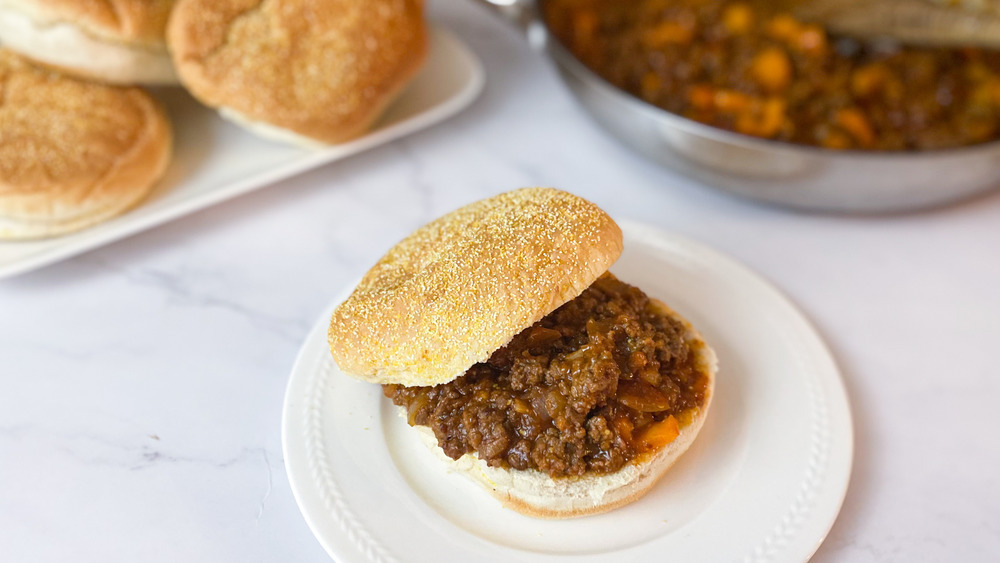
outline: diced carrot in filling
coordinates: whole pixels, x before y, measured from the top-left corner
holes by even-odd
[[[744,3],[735,3],[726,7],[722,15],[723,24],[730,33],[737,34],[745,33],[751,30],[754,22],[754,14],[750,7]]]
[[[792,76],[792,67],[788,55],[780,49],[774,47],[770,47],[763,50],[755,57],[751,67],[751,74],[758,84],[770,92],[777,92],[785,89],[789,86]]]
[[[647,451],[654,451],[659,449],[674,441],[679,436],[680,430],[678,420],[672,415],[661,421],[648,425],[637,437],[637,443]]]
[[[875,142],[875,133],[868,119],[861,111],[856,108],[845,108],[838,111],[835,118],[835,122],[846,131],[858,142],[859,146],[866,148],[873,146]]]

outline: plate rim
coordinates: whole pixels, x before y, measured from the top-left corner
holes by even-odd
[[[470,73],[467,81],[457,93],[443,102],[386,127],[373,130],[356,139],[308,154],[264,173],[255,174],[216,186],[209,191],[193,195],[140,217],[129,217],[131,210],[104,223],[108,228],[97,231],[89,229],[41,240],[51,240],[59,243],[0,266],[0,280],[12,278],[51,265],[154,228],[236,197],[257,191],[321,166],[356,155],[427,129],[452,117],[471,105],[482,92],[485,84],[485,70],[481,59],[457,34],[440,23],[430,22],[429,27],[433,36],[442,38],[468,60]],[[35,241],[0,240],[0,244],[16,244]],[[338,155],[330,152],[343,150],[347,146],[349,151]]]
[[[813,525],[820,529],[814,542],[803,555],[803,560],[807,561],[816,553],[828,536],[841,512],[850,484],[853,471],[855,451],[855,440],[854,417],[842,370],[831,348],[816,325],[799,305],[772,281],[729,254],[701,242],[636,221],[618,221],[625,233],[640,237],[645,241],[660,239],[682,244],[698,254],[708,255],[740,273],[779,299],[782,304],[806,330],[831,369],[830,377],[815,377],[812,386],[816,388],[812,398],[821,397],[820,405],[826,413],[825,420],[819,424],[829,423],[831,407],[823,403],[838,403],[833,406],[842,412],[845,425],[840,429],[844,442],[845,454],[841,461],[843,475],[828,498],[836,497],[828,516],[822,522]],[[742,561],[760,563],[774,560],[776,545],[786,543],[801,510],[804,488],[788,510],[785,515]],[[815,479],[811,466],[806,472],[812,474],[806,479]],[[829,432],[828,428],[821,428],[819,432]],[[828,467],[827,474],[831,473],[834,468]]]
[[[826,458],[821,481],[825,478],[829,491],[824,496],[833,502],[819,515],[799,482],[800,491],[793,503],[783,510],[784,516],[741,559],[746,562],[772,561],[800,555],[806,560],[813,556],[828,535],[840,513],[850,483],[854,459],[854,422],[843,374],[828,344],[804,311],[772,282],[733,257],[704,244],[650,225],[631,221],[618,221],[627,238],[634,237],[647,242],[658,241],[669,246],[680,247],[740,272],[777,298],[806,330],[820,353],[827,373],[817,373],[812,384],[811,400],[819,396],[832,406],[825,407],[827,423],[833,418],[828,412],[830,408],[840,410],[843,425],[832,430],[840,434],[841,446],[840,458]],[[314,499],[304,499],[306,471],[297,476],[293,459],[300,457],[292,450],[290,438],[293,395],[305,364],[316,363],[314,335],[318,332],[323,333],[334,308],[348,296],[355,284],[350,282],[325,309],[310,330],[297,354],[286,389],[282,413],[282,448],[287,476],[297,505],[311,531],[330,557],[338,561],[350,561],[342,541],[334,541],[306,505]],[[365,547],[363,555],[367,561],[395,561],[382,550],[376,540],[363,541],[367,546],[359,546],[358,538],[348,538],[353,548]],[[802,534],[801,526],[804,513],[812,527],[811,540],[803,542],[798,553],[786,553],[789,539]],[[540,561],[546,556],[526,551],[525,557],[537,555]],[[326,377],[318,377],[313,372],[311,381],[324,381]],[[326,360],[324,369],[328,371],[332,362]],[[357,528],[367,533],[362,524],[354,523]],[[351,531],[342,522],[342,528],[350,535]],[[806,480],[815,479],[814,475],[806,475]],[[810,453],[811,466],[816,455]],[[826,442],[829,447],[834,441],[828,438]],[[317,483],[311,483],[315,488],[322,489]],[[303,450],[302,455],[308,458],[308,452]],[[614,555],[615,550],[603,555]],[[810,436],[815,443],[814,431]]]

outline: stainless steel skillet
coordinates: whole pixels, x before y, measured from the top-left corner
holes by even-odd
[[[835,212],[898,212],[934,206],[966,198],[1000,186],[1000,141],[953,149],[911,152],[836,151],[757,138],[712,127],[671,113],[643,101],[615,87],[582,64],[548,32],[537,7],[546,0],[482,0],[524,28],[556,65],[562,78],[586,110],[609,132],[647,157],[706,184],[748,198],[794,208]]]

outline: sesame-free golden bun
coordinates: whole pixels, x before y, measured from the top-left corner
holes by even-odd
[[[168,43],[181,81],[200,102],[220,110],[221,115],[263,136],[307,144],[344,142],[363,134],[422,66],[429,46],[421,0],[178,0],[167,30]]]
[[[81,229],[119,214],[135,205],[149,193],[168,165],[171,153],[171,131],[169,123],[159,104],[141,89],[110,86],[70,78],[35,65],[16,54],[4,49],[0,53],[0,92],[4,101],[0,106],[0,239],[20,239],[52,236]]]
[[[0,40],[5,46],[37,62],[74,76],[115,84],[176,84],[176,76],[165,44],[165,28],[174,0],[0,0]]]

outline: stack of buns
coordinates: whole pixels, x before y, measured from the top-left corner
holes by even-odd
[[[195,98],[257,135],[306,147],[345,142],[364,133],[421,68],[429,46],[420,0],[27,0],[0,0],[0,153],[0,240],[46,237],[71,232],[111,218],[139,203],[161,178],[171,159],[171,126],[161,105],[140,86],[183,85]]]

